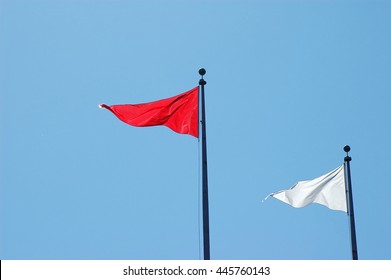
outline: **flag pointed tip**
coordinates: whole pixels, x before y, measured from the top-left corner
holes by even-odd
[[[263,199],[262,198],[262,203],[264,203],[269,197],[273,196],[274,193],[272,193],[268,195]]]

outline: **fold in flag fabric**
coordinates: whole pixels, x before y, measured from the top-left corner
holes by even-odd
[[[301,208],[313,203],[317,203],[325,206],[333,210],[338,210],[347,212],[346,192],[345,185],[344,164],[326,174],[312,180],[300,181],[288,190],[282,190],[269,195],[286,203],[296,208]]]
[[[181,94],[168,98],[148,103],[134,104],[111,105],[111,106],[104,104],[98,105],[102,108],[108,109],[110,111],[118,118],[122,121],[130,125],[138,127],[155,126],[163,125],[168,127],[178,133],[191,135],[198,138],[198,86],[190,90]]]

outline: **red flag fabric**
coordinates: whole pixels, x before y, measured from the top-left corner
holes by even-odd
[[[130,125],[140,127],[164,125],[178,133],[191,135],[198,138],[198,86],[192,89],[176,96],[152,102],[139,104],[131,104],[113,105],[109,106],[105,104],[101,104],[100,107],[108,109],[122,121]]]

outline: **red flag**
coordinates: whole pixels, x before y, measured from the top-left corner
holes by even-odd
[[[139,127],[163,125],[168,127],[178,133],[191,135],[198,138],[198,86],[186,92],[169,98],[152,102],[139,104],[132,104],[114,105],[110,106],[103,104],[100,105],[101,108],[106,108],[116,115],[119,119],[128,124]]]

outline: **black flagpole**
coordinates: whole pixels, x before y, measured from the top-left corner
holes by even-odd
[[[345,165],[345,169],[346,187],[348,198],[348,211],[350,219],[350,227],[351,239],[352,255],[352,259],[354,260],[358,260],[358,255],[356,237],[355,223],[354,214],[353,199],[351,181],[350,164],[351,158],[348,154],[349,150],[350,152],[350,148],[347,144],[344,148],[344,150],[347,154],[345,158],[344,157]]]
[[[207,82],[202,78],[206,73],[205,69],[201,68],[199,71],[201,78],[199,81],[201,92],[201,112],[202,120],[201,118],[202,126],[202,176],[203,174],[202,183],[202,194],[203,216],[203,234],[204,256],[204,260],[210,260],[210,250],[209,227],[209,218],[208,195],[208,185],[207,162],[207,157],[206,134],[206,129],[205,106],[205,101],[204,86]]]

